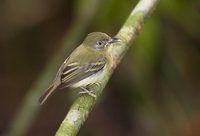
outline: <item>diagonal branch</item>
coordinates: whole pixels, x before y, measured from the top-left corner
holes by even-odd
[[[104,78],[101,83],[101,87],[92,86],[91,89],[96,91],[95,92],[98,98],[96,100],[89,96],[85,95],[83,95],[77,98],[71,107],[68,113],[63,121],[60,126],[60,127],[56,133],[56,136],[75,136],[78,132],[80,128],[87,118],[91,110],[102,93],[102,92],[106,85],[113,72],[133,42],[141,30],[142,27],[145,20],[149,15],[157,4],[159,0],[140,0],[136,7],[135,7],[126,21],[116,36],[124,41],[118,45],[120,46],[112,46],[110,50],[110,53],[112,57],[113,61],[112,67]]]

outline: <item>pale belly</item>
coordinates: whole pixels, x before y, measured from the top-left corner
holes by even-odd
[[[106,72],[105,70],[102,70],[98,72],[97,73],[90,76],[78,82],[71,86],[71,87],[75,88],[82,87],[86,86],[90,84],[99,83],[103,78]]]

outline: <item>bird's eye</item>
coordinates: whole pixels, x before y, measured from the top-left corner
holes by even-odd
[[[101,46],[103,43],[100,41],[98,41],[97,44]]]
[[[106,43],[105,41],[97,41],[95,45],[95,48],[100,50],[105,48],[107,44]]]

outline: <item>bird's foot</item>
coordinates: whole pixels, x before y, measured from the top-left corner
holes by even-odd
[[[95,91],[93,90],[89,90],[83,87],[79,87],[84,91],[79,92],[79,94],[87,94],[95,98],[96,100],[96,96],[93,92]]]
[[[101,83],[99,82],[95,82],[97,83],[93,83],[98,87],[102,86],[101,85]]]

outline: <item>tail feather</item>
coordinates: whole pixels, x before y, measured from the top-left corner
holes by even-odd
[[[58,85],[54,83],[51,85],[50,86],[44,93],[45,94],[41,94],[43,95],[39,98],[39,100],[40,105],[42,105],[52,93],[59,85]]]

